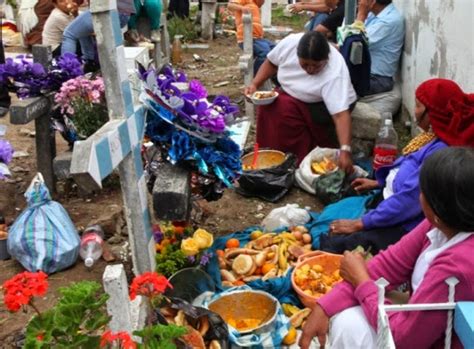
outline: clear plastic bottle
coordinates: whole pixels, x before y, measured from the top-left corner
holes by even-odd
[[[99,225],[93,225],[84,230],[81,240],[80,255],[83,260],[86,267],[92,267],[97,260],[102,256],[103,251],[104,233],[102,229]]]
[[[397,156],[398,148],[398,136],[393,126],[393,123],[391,117],[389,118],[384,118],[382,126],[379,132],[376,140],[374,149],[373,170],[375,171],[381,167],[391,165],[395,160]]]

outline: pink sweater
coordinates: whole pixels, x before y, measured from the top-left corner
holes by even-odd
[[[398,243],[381,252],[368,263],[369,274],[372,280],[359,285],[356,289],[349,283],[344,281],[335,287],[332,292],[319,299],[319,303],[326,313],[330,317],[350,307],[360,305],[372,327],[377,329],[377,288],[374,281],[383,276],[390,284],[386,290],[391,290],[406,282],[410,282],[416,261],[423,250],[429,246],[430,242],[426,235],[434,227],[425,219],[408,234],[403,237]],[[448,301],[448,287],[444,279],[454,275],[459,281],[455,290],[455,301],[474,301],[474,235],[440,253],[434,260],[427,271],[422,282],[416,292],[409,300],[409,304],[424,303],[442,303]],[[447,311],[410,311],[408,312],[388,312],[390,326],[396,346],[401,349],[410,348],[443,348],[447,317]],[[454,334],[451,348],[463,348],[459,340]]]

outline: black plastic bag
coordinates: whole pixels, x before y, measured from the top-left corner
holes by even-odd
[[[166,305],[176,310],[181,310],[184,312],[186,320],[190,326],[196,328],[197,323],[199,323],[200,319],[204,317],[207,317],[209,324],[209,328],[203,338],[206,341],[217,340],[221,346],[222,349],[226,349],[230,348],[228,337],[228,329],[227,325],[219,315],[205,308],[193,306],[193,305],[181,299],[173,297],[167,297],[168,302],[162,305],[162,307]],[[161,312],[159,308],[155,308],[154,311],[155,321],[161,324],[168,324],[168,322]],[[190,349],[192,348],[181,340],[177,340],[177,347],[183,349]]]
[[[357,195],[355,191],[351,186],[351,182],[357,177],[353,175],[347,176],[343,170],[339,170],[322,175],[316,180],[314,182],[315,190],[315,194],[321,202],[325,205],[338,201],[345,197]]]
[[[291,188],[293,186],[295,179],[295,171],[297,167],[297,160],[296,156],[287,152],[285,161],[280,165],[265,169],[244,171],[238,182],[240,186],[236,188],[236,192],[244,196],[253,196],[271,202],[275,202],[282,198]]]

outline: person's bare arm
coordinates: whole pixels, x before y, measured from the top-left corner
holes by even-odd
[[[248,12],[249,9],[244,6],[238,4],[233,2],[229,2],[227,7],[230,11],[235,12],[237,11]]]
[[[333,115],[332,116],[336,129],[338,140],[340,145],[351,145],[351,132],[352,128],[350,110],[346,110]],[[352,158],[350,153],[345,151],[341,151],[339,158],[339,167],[347,173],[353,173],[353,167]]]
[[[330,12],[332,9],[325,4],[324,1],[318,1],[314,2],[299,2],[292,5],[289,8],[291,12],[312,11],[312,12],[325,13]]]
[[[245,88],[244,93],[246,95],[252,95],[265,81],[273,76],[277,73],[278,67],[270,62],[267,58],[259,69],[256,75],[252,81],[250,85]]]
[[[367,18],[370,11],[369,10],[370,7],[372,2],[376,1],[374,0],[360,0],[358,4],[358,10],[357,14],[356,21],[361,21],[363,24]]]

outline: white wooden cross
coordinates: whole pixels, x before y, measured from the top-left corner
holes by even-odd
[[[144,135],[145,119],[145,110],[143,106],[134,107],[131,89],[127,76],[123,39],[115,0],[91,0],[90,5],[99,54],[101,70],[104,79],[109,116],[110,120],[93,135],[86,140],[75,142],[71,166],[71,174],[76,182],[83,187],[92,189],[101,187],[102,180],[110,174],[115,168],[119,169],[120,178],[135,275],[147,271],[155,270],[154,243],[151,228],[150,213],[148,208],[146,184],[141,156],[141,141]]]

